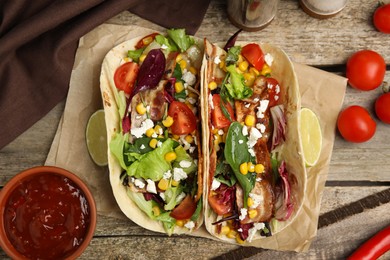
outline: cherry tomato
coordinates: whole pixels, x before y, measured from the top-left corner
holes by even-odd
[[[135,49],[140,49],[144,47],[149,45],[155,38],[155,37],[160,34],[158,33],[154,33],[150,34],[144,37],[140,40],[137,43],[135,47]]]
[[[275,106],[278,102],[280,95],[280,87],[279,83],[276,79],[272,78],[266,78],[265,81],[266,79],[268,89],[269,97],[269,107],[271,107]]]
[[[385,123],[390,124],[390,92],[382,95],[376,100],[375,105],[375,112],[379,119]]]
[[[390,4],[384,4],[386,5],[382,5],[375,10],[373,17],[373,22],[376,29],[381,32],[389,34],[390,32]]]
[[[214,108],[212,109],[211,116],[212,123],[216,128],[220,129],[228,126],[232,123],[231,122],[235,120],[234,113],[233,109],[230,103],[228,102],[222,104],[221,98],[219,94],[214,94],[212,98]],[[226,112],[230,115],[230,119],[225,116],[222,109],[222,105],[226,108]]]
[[[170,105],[168,111],[168,115],[172,117],[174,121],[170,128],[172,133],[178,135],[188,134],[192,132],[196,129],[196,122],[197,120],[194,114],[190,108],[185,104],[181,102],[177,101],[173,101]]]
[[[208,199],[209,204],[212,209],[219,215],[224,215],[231,212],[233,208],[232,201],[228,201],[224,202],[222,199],[220,199],[218,195],[210,195]]]
[[[254,43],[251,43],[246,45],[242,48],[241,53],[248,61],[248,62],[258,70],[262,70],[263,67],[265,62],[264,57],[264,55],[259,45]]]
[[[386,65],[384,60],[382,56],[376,52],[371,50],[363,50],[355,53],[349,58],[347,62],[346,75],[348,79],[350,85],[354,88],[365,91],[372,90],[380,86],[383,81],[385,74],[386,69]]]
[[[371,117],[368,111],[364,108],[360,106],[355,105],[347,108],[340,113],[337,121],[337,125],[340,133],[345,140],[352,142],[359,143],[367,141],[372,138],[376,130],[376,123]]]
[[[131,93],[138,75],[139,67],[140,66],[136,63],[132,62],[127,62],[118,67],[114,75],[114,81],[117,89],[122,90],[127,94]]]
[[[195,211],[197,206],[195,202],[191,197],[190,195],[187,195],[179,205],[175,208],[174,208],[170,214],[170,216],[178,220],[181,220],[188,219],[193,215]]]

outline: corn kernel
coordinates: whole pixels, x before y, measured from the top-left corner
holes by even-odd
[[[167,190],[169,185],[169,181],[166,179],[161,179],[158,184],[158,188],[163,191]]]
[[[241,166],[239,167],[240,171],[241,174],[246,175],[248,172],[248,164],[245,162],[239,165]]]
[[[177,157],[176,153],[172,151],[173,152],[170,152],[166,153],[164,157],[167,162],[171,162],[175,160]]]
[[[242,55],[240,53],[238,56],[238,63],[240,63],[240,62],[244,61],[244,59]]]
[[[180,135],[173,135],[172,138],[177,141],[180,139]]]
[[[160,125],[156,125],[154,128],[155,133],[158,134],[162,134],[163,131],[161,126]]]
[[[165,127],[170,127],[173,123],[173,118],[171,116],[167,116],[162,122]]]
[[[181,61],[183,59],[182,54],[178,54],[176,57],[176,59],[175,59],[177,63]]]
[[[226,71],[226,66],[224,65],[226,65],[224,61],[221,61],[219,64],[219,68],[225,71]]]
[[[148,128],[150,129],[147,129],[145,133],[147,137],[152,137],[153,135],[154,133],[155,135],[155,130],[152,128]]]
[[[234,230],[230,230],[226,236],[229,238],[235,238],[237,234],[238,233]]]
[[[194,92],[189,92],[188,95],[188,97],[192,98],[197,99],[199,98],[198,94]]]
[[[142,54],[139,58],[139,62],[141,63],[145,60],[146,56],[146,54]]]
[[[243,73],[244,72],[248,69],[249,65],[247,61],[243,60],[245,61],[240,62],[238,65],[239,71],[240,69]]]
[[[249,72],[255,76],[259,76],[260,74],[260,72],[254,67],[250,67]]]
[[[192,66],[189,68],[189,70],[193,75],[197,75],[197,69]]]
[[[247,200],[247,206],[250,207],[254,205],[254,202],[252,198],[250,196]]]
[[[211,90],[215,90],[217,87],[217,83],[214,81],[213,81],[208,84],[208,88]]]
[[[157,139],[151,139],[149,143],[149,146],[154,149],[155,148],[156,148],[158,142]]]
[[[214,134],[217,135],[219,130],[218,128],[214,128],[210,131]]]
[[[248,162],[248,171],[252,173],[255,171],[255,166],[252,162]]]
[[[173,179],[172,178],[171,184],[172,186],[177,187],[179,185],[179,181],[177,181]]]
[[[161,212],[159,207],[158,206],[154,206],[152,209],[154,216],[159,216]]]
[[[261,75],[265,76],[270,74],[271,73],[271,69],[268,65],[264,64],[263,69],[262,67]]]
[[[245,125],[249,126],[247,127],[252,127],[255,123],[255,117],[252,115],[247,115],[245,118]]]
[[[180,81],[179,81],[175,83],[175,92],[178,93],[182,92],[184,90],[184,86],[182,82]]]
[[[141,115],[144,115],[146,113],[146,109],[143,103],[139,103],[138,105],[137,103],[136,109],[137,113]]]
[[[248,215],[250,219],[252,219],[256,217],[258,213],[256,209],[252,209],[248,211]]]
[[[183,220],[176,220],[176,225],[180,227],[183,227],[185,223]]]
[[[254,82],[256,76],[254,74],[247,72],[243,74],[244,79],[248,86],[251,86]]]
[[[221,229],[221,234],[226,235],[231,231],[229,230],[231,230],[229,226],[223,226]]]
[[[185,138],[185,141],[191,144],[191,142],[192,144],[194,140],[193,136],[189,135],[188,134]]]
[[[182,70],[186,69],[187,65],[187,62],[183,59],[178,62],[180,66],[180,67]]]
[[[255,173],[259,174],[264,172],[264,165],[262,164],[256,164],[255,167]]]
[[[238,233],[236,236],[236,242],[240,244],[244,244],[245,242],[246,241],[242,240],[240,235]]]

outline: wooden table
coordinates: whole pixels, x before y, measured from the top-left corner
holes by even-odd
[[[356,144],[346,142],[337,133],[326,186],[323,195],[317,235],[308,252],[302,253],[276,251],[252,248],[243,248],[206,239],[184,236],[169,237],[151,232],[137,226],[129,220],[121,220],[100,216],[94,238],[80,259],[206,259],[218,257],[222,259],[260,258],[267,259],[343,259],[356,249],[359,245],[378,231],[390,224],[390,159],[390,126],[380,122],[377,118],[377,131],[374,137],[366,143]],[[363,49],[372,49],[380,53],[390,65],[390,36],[376,31],[372,24],[372,15],[378,1],[350,0],[345,9],[335,17],[324,20],[315,19],[303,12],[296,0],[280,0],[276,18],[269,26],[258,32],[242,32],[239,40],[254,40],[271,42],[283,48],[294,62],[310,65],[344,76],[346,59],[354,52]],[[47,115],[14,141],[0,151],[0,187],[21,170],[43,164],[51,145],[65,102],[61,102]],[[195,36],[206,37],[215,42],[223,42],[237,30],[227,19],[225,0],[212,0],[203,22]],[[381,93],[381,89],[368,92],[361,92],[348,87],[343,106],[359,104],[369,109],[373,113],[373,101]],[[117,24],[133,24],[158,30],[162,28],[127,12],[124,12],[106,22]],[[388,70],[385,79],[390,80],[390,71]],[[7,258],[1,249],[0,258]],[[381,259],[390,258],[389,252]]]

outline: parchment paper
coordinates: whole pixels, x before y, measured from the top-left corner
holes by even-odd
[[[85,138],[85,127],[91,114],[102,107],[102,102],[99,84],[100,68],[105,55],[113,47],[126,40],[153,32],[148,29],[135,26],[126,26],[107,24],[103,24],[81,38],[77,52],[70,82],[70,86],[64,113],[59,125],[45,164],[64,168],[78,175],[90,188],[96,200],[98,215],[121,218],[125,217],[120,210],[112,194],[107,167],[98,167],[91,160],[87,150]],[[300,86],[300,90],[302,97],[302,106],[312,109],[319,118],[323,134],[323,146],[320,158],[316,166],[308,168],[308,176],[307,193],[305,197],[303,207],[296,219],[291,225],[281,232],[271,237],[257,241],[252,246],[278,250],[285,250],[301,252],[308,249],[317,232],[317,226],[320,209],[321,198],[328,172],[334,141],[337,117],[343,102],[347,79],[312,67],[294,63]],[[204,227],[193,235],[211,238]]]

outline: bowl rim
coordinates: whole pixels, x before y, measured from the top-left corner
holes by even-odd
[[[68,178],[76,184],[83,192],[88,202],[90,210],[90,222],[84,239],[77,249],[65,258],[69,258],[73,259],[78,257],[85,251],[93,237],[96,228],[97,216],[97,212],[95,200],[93,195],[88,187],[80,177],[65,169],[55,166],[37,166],[22,171],[13,176],[3,187],[0,191],[0,246],[8,256],[14,259],[28,259],[23,255],[13,246],[9,240],[5,230],[3,217],[5,208],[5,204],[14,188],[19,185],[21,181],[32,176],[46,173],[59,175]]]

